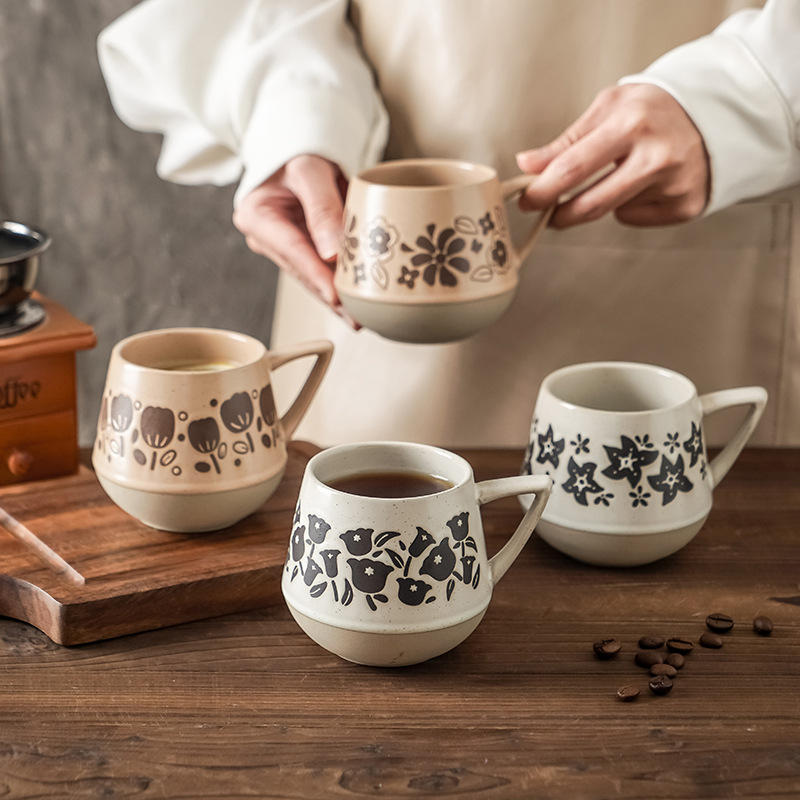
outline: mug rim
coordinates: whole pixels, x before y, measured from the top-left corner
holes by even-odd
[[[439,191],[450,191],[455,188],[465,188],[483,185],[498,178],[497,171],[491,166],[469,161],[462,159],[420,157],[389,160],[381,162],[358,172],[354,179],[372,187],[396,191],[420,191],[424,192]],[[449,183],[434,185],[401,185],[386,183],[376,180],[377,174],[390,171],[399,167],[432,166],[438,165],[462,170],[466,173],[475,173],[475,179],[460,183]]]
[[[681,408],[698,396],[696,386],[689,378],[673,369],[645,362],[623,361],[594,361],[575,364],[562,367],[550,373],[543,379],[539,394],[546,395],[560,406],[569,410],[579,410],[601,415],[640,417],[674,411]],[[553,388],[553,384],[566,375],[609,368],[614,368],[632,372],[637,371],[668,378],[680,384],[687,393],[681,400],[651,408],[631,411],[604,409],[580,404],[564,399]]]
[[[133,370],[138,372],[185,377],[190,376],[206,376],[224,374],[229,375],[240,370],[244,370],[260,362],[266,355],[268,351],[265,345],[259,339],[240,332],[217,328],[182,326],[184,327],[162,328],[139,332],[124,338],[117,343],[112,350],[110,361],[118,359],[126,370]],[[212,371],[201,371],[189,369],[169,369],[136,362],[124,351],[136,344],[174,334],[182,334],[205,337],[209,339],[223,339],[253,348],[253,355],[247,358],[244,362]]]
[[[380,504],[395,504],[399,502],[426,501],[456,493],[475,479],[472,468],[468,461],[461,456],[443,448],[423,443],[392,440],[380,440],[340,444],[327,448],[316,454],[307,462],[305,473],[312,478],[319,489],[335,497],[348,498]],[[444,461],[448,461],[463,474],[457,482],[446,476],[440,476],[453,483],[451,487],[430,494],[402,497],[378,497],[345,492],[334,488],[320,476],[318,471],[327,461],[364,448],[425,451]],[[341,472],[338,477],[361,474],[357,471]],[[362,469],[361,473],[370,472]]]

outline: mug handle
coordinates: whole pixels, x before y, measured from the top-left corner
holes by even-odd
[[[292,404],[280,420],[288,440],[304,416],[328,368],[333,352],[333,344],[325,340],[319,340],[297,345],[279,353],[270,353],[269,364],[271,371],[296,359],[316,354],[316,360],[303,386]]]
[[[520,267],[530,254],[539,236],[547,225],[555,209],[555,204],[541,211],[539,216],[521,247],[514,246]],[[503,199],[507,201],[525,191],[539,176],[535,175],[523,174],[501,181],[501,190]]]
[[[488,561],[493,584],[500,580],[526,544],[541,516],[550,495],[552,484],[551,477],[544,475],[525,475],[482,481],[476,485],[476,498],[479,506],[504,497],[535,493],[535,499],[515,531],[503,547]]]
[[[703,417],[723,409],[740,405],[750,405],[749,410],[742,424],[722,450],[710,463],[710,467],[712,490],[720,483],[734,463],[759,421],[766,405],[768,397],[767,391],[763,387],[751,386],[718,391],[702,395],[700,399]]]

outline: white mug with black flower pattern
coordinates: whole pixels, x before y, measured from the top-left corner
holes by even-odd
[[[478,626],[489,604],[494,587],[526,544],[550,496],[551,481],[545,476],[515,476],[476,483],[469,463],[456,454],[428,445],[394,442],[374,442],[336,446],[314,456],[307,465],[299,493],[282,580],[284,598],[296,622],[316,643],[347,660],[374,666],[401,666],[428,660],[457,646]],[[452,486],[431,494],[398,498],[370,497],[343,492],[329,485],[346,476],[379,472],[408,472],[436,476]],[[497,554],[488,558],[479,506],[494,500],[532,492],[535,498],[515,531]]]
[[[551,216],[552,207],[537,215],[525,242],[518,248],[511,239],[504,202],[525,190],[538,176],[519,175],[501,182],[492,167],[457,160],[422,158],[391,161],[366,169],[350,180],[345,206],[344,235],[335,275],[335,287],[346,311],[361,324],[387,338],[403,342],[426,343],[447,342],[465,338],[498,320],[510,305],[517,290],[519,270]]]
[[[712,507],[712,492],[734,463],[758,423],[768,399],[763,387],[742,387],[699,396],[691,380],[674,371],[649,364],[621,362],[595,362],[566,367],[552,373],[542,382],[535,408],[522,473],[549,476],[554,482],[552,497],[536,530],[552,546],[579,560],[603,566],[630,566],[648,563],[674,553],[690,541],[702,527]],[[702,418],[713,412],[740,405],[749,407],[745,419],[730,441],[714,459],[707,460]],[[532,499],[522,497],[523,507]]]

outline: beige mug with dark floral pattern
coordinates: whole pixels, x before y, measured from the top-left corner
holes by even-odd
[[[304,343],[280,352],[271,352],[257,339],[236,332],[203,328],[173,328],[137,334],[120,341],[112,351],[100,411],[92,460],[98,480],[111,499],[122,509],[149,526],[171,531],[188,532],[216,530],[233,524],[259,508],[277,488],[288,462],[286,445],[309,406],[328,367],[334,346],[326,341]],[[295,359],[314,355],[317,359],[295,401],[282,417],[277,413],[273,397],[271,371]]]
[[[431,343],[454,341],[471,335],[499,319],[512,302],[518,283],[518,271],[550,218],[552,207],[539,214],[525,242],[517,248],[511,239],[503,202],[523,191],[537,176],[520,175],[501,182],[493,168],[463,161],[440,159],[411,159],[386,162],[360,172],[350,183],[345,206],[344,237],[335,275],[335,286],[345,309],[357,322],[389,339],[406,342]]]

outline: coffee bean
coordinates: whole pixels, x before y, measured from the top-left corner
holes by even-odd
[[[734,626],[734,620],[729,616],[722,613],[712,613],[706,619],[706,626],[712,631],[719,633],[724,633],[730,631]]]
[[[639,689],[633,686],[623,686],[617,690],[617,697],[624,702],[631,702],[637,699],[640,693]]]
[[[607,638],[594,643],[593,646],[593,650],[596,657],[602,660],[606,660],[612,658],[618,654],[621,649],[621,645],[619,641],[613,638]]]
[[[664,646],[665,641],[662,637],[644,636],[639,639],[638,646],[643,649],[658,649]]]
[[[685,663],[685,657],[679,653],[669,653],[664,662],[678,670],[682,669]]]
[[[691,652],[693,648],[693,643],[689,640],[677,637],[673,637],[666,641],[666,646],[669,651],[679,653],[685,655]]]
[[[637,651],[634,659],[636,664],[641,667],[648,669],[654,665],[657,664],[663,663],[665,657],[660,653],[651,650]]]
[[[765,616],[757,616],[753,622],[753,628],[754,632],[761,636],[770,636],[773,630],[773,623],[771,619]]]
[[[717,649],[721,648],[723,645],[723,641],[721,637],[713,633],[704,632],[700,637],[699,641],[700,645],[706,648]]]
[[[677,675],[677,669],[674,667],[666,663],[661,663],[659,664],[654,664],[650,669],[650,674],[654,676],[664,675],[672,679]]]
[[[665,695],[669,693],[673,687],[673,683],[671,679],[665,675],[658,675],[649,680],[649,687],[652,692],[657,695]]]

